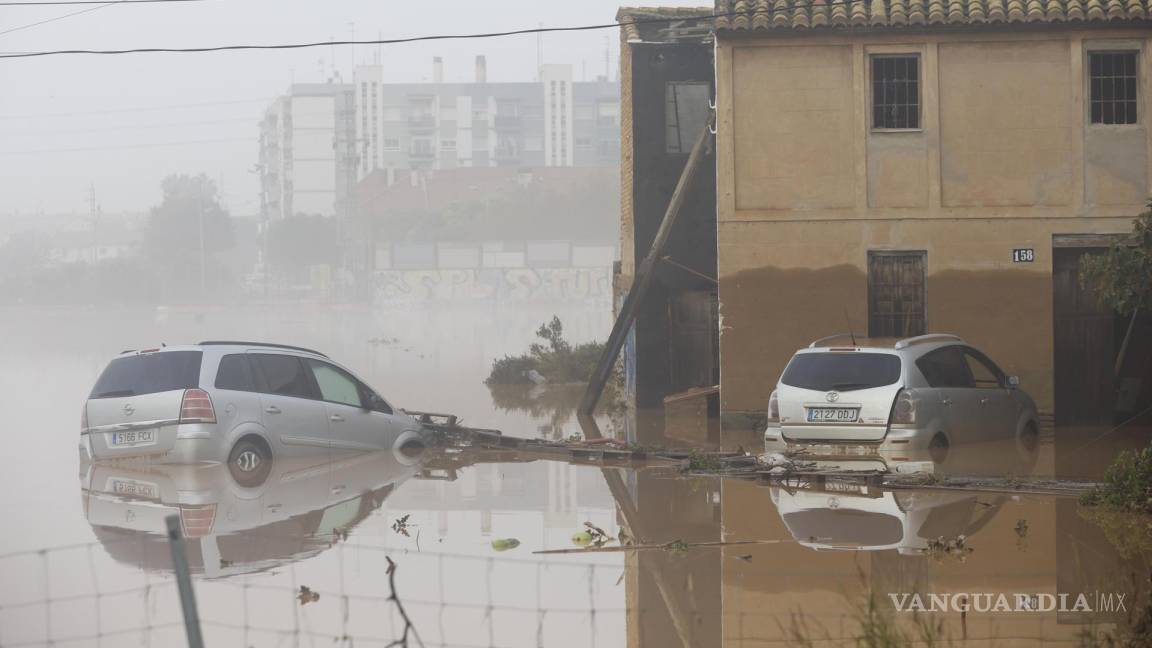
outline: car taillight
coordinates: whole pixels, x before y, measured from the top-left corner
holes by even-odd
[[[202,537],[210,534],[213,528],[216,509],[216,504],[208,504],[206,505],[181,505],[180,510],[180,517],[184,536],[188,538]]]
[[[767,423],[779,423],[780,419],[778,401],[777,392],[775,389],[771,394],[769,398],[767,416]]]
[[[81,433],[82,434],[88,430],[88,424],[87,407],[86,402],[82,409],[80,425]]]
[[[897,395],[892,408],[892,413],[890,419],[890,424],[914,424],[916,421],[916,401],[908,391],[901,390]]]
[[[216,417],[211,399],[208,393],[199,389],[187,389],[184,393],[181,406],[179,423],[217,423]]]

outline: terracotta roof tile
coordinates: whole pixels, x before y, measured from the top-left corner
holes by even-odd
[[[1152,19],[1152,0],[715,0],[715,27],[719,30],[763,30],[833,28],[877,28],[922,25],[966,25],[1032,23],[1095,22],[1107,23],[1146,22]]]
[[[623,7],[618,10],[616,17],[627,42],[691,42],[710,40],[713,7]]]

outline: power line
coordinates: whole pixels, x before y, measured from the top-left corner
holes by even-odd
[[[154,148],[214,143],[237,142],[254,142],[254,138],[248,137],[241,138],[227,138],[192,140],[172,142],[166,142],[146,144],[93,147],[83,147],[12,151],[0,151],[0,157],[9,156],[55,153],[84,152],[112,150],[120,150]]]
[[[57,129],[34,131],[0,132],[0,137],[24,137],[54,135],[99,133],[129,130],[143,130],[157,128],[164,128],[232,123],[240,123],[255,124],[260,121],[250,116],[247,117],[175,122],[165,122],[145,124],[126,124],[90,129]],[[330,116],[332,112],[319,112],[305,113],[293,113],[293,118],[308,117],[317,117]]]
[[[22,2],[0,1],[0,6],[44,6],[69,5],[109,4],[109,0],[55,0],[53,1],[36,1]],[[200,2],[206,0],[120,0],[119,4],[137,4],[160,3],[189,2]]]
[[[47,19],[19,26],[2,31],[0,31],[0,35],[4,35],[61,20],[71,17],[91,12],[108,7],[116,3],[105,3],[100,5]]]
[[[145,53],[202,53],[224,51],[255,50],[280,50],[353,45],[388,45],[427,41],[495,38],[520,35],[560,32],[576,32],[617,28],[627,23],[610,23],[578,26],[537,28],[482,33],[430,35],[389,39],[365,40],[323,41],[301,43],[254,45],[230,45],[188,48],[138,48],[115,50],[58,50],[0,54],[0,58],[26,58],[59,55],[119,55]],[[630,20],[630,24],[667,23],[743,15],[753,15],[752,11],[715,13],[654,18],[638,18]],[[827,0],[826,5],[855,3],[864,0]],[[794,3],[793,8],[811,4]]]
[[[95,11],[115,5],[124,4],[132,4],[166,2],[196,2],[204,0],[91,0],[62,0],[58,2],[0,2],[0,5],[13,6],[66,5],[95,4],[96,6],[69,13],[0,31],[0,35],[4,35]]]
[[[12,114],[0,114],[0,120],[9,119],[21,119],[67,117],[136,112],[158,111],[185,108],[224,105],[259,103],[267,103],[273,101],[275,97],[250,99],[176,104],[130,108],[89,111],[46,113]]]

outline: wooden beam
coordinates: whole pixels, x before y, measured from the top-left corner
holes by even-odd
[[[662,221],[649,251],[637,269],[633,282],[615,321],[607,342],[581,401],[579,412],[588,415],[592,414],[606,384],[629,330],[633,323],[640,305],[644,300],[652,283],[655,267],[661,258],[664,247],[675,224],[689,187],[695,176],[711,133],[712,123],[710,119],[705,125],[690,154],[676,186]]]

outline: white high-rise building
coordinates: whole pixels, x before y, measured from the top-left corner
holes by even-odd
[[[541,67],[540,76],[544,94],[544,161],[546,166],[573,166],[574,140],[573,115],[574,95],[572,80],[572,69],[570,65],[549,64]]]
[[[613,166],[619,163],[619,86],[602,77],[586,82],[574,82],[571,65],[542,65],[539,82],[490,82],[484,57],[476,57],[471,82],[444,82],[446,62],[438,56],[432,60],[431,83],[385,83],[381,65],[355,67],[353,89],[355,107],[355,143],[359,164],[356,176],[362,178],[377,171],[471,167]]]
[[[352,86],[334,82],[321,84],[293,84],[285,95],[278,98],[269,106],[261,123],[260,158],[263,216],[269,220],[276,220],[299,214],[327,216],[345,216],[355,178],[356,152],[354,145]]]

